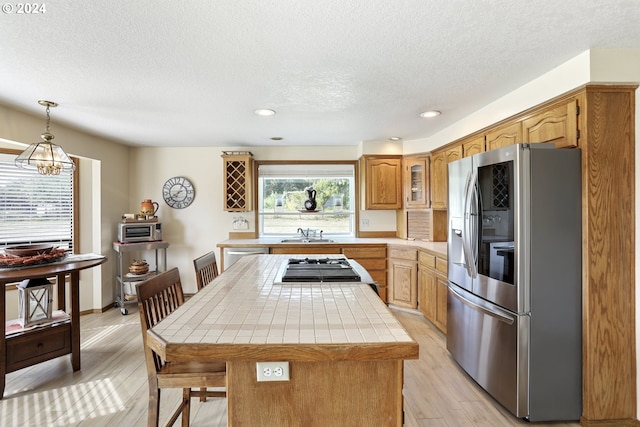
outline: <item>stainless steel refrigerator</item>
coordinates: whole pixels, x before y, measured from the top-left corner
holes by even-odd
[[[518,144],[464,158],[449,164],[448,227],[448,257],[447,348],[459,365],[481,386],[515,416],[533,421],[579,420],[582,411],[581,286],[581,158],[579,149],[555,149],[552,143]]]

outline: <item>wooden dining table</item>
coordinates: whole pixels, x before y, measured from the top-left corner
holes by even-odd
[[[59,310],[63,310],[69,314],[68,321],[45,324],[7,336],[4,327],[0,333],[0,400],[4,397],[6,374],[37,363],[67,354],[71,354],[71,362],[73,370],[77,371],[81,369],[80,346],[80,313],[79,294],[80,282],[79,277],[80,271],[100,265],[108,260],[105,256],[90,253],[68,255],[62,259],[52,263],[16,268],[0,268],[0,324],[6,325],[6,292],[8,285],[27,279],[48,278],[57,277],[57,305]],[[69,276],[70,298],[70,308],[66,308],[66,293],[64,284]]]
[[[227,363],[228,426],[247,425],[275,426],[296,425],[320,426],[333,425],[339,419],[341,426],[371,425],[382,426],[402,426],[403,360],[418,358],[418,344],[406,331],[386,305],[369,285],[349,283],[275,283],[274,278],[291,255],[253,255],[242,258],[175,311],[147,332],[147,344],[166,361],[221,360]],[[286,362],[289,369],[289,381],[257,381],[258,362]]]

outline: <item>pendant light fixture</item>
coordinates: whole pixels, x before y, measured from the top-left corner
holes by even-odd
[[[61,147],[51,142],[55,136],[49,132],[50,122],[50,108],[56,107],[58,104],[50,101],[39,100],[38,103],[46,108],[46,127],[45,132],[41,134],[43,141],[32,144],[19,155],[15,160],[16,167],[27,169],[36,169],[40,175],[59,175],[62,170],[71,172],[75,170],[75,164],[68,156]]]

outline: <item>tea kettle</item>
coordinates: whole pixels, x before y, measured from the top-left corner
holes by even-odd
[[[152,200],[150,199],[145,199],[141,202],[140,207],[140,212],[142,215],[149,216],[154,216],[157,211],[160,205],[156,202],[152,202]]]
[[[311,211],[311,210],[315,210],[317,206],[316,197],[317,192],[316,191],[313,187],[309,187],[304,190],[307,192],[307,200],[305,200],[304,205],[305,209]]]

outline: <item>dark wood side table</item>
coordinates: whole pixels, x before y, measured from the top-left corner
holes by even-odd
[[[29,267],[0,269],[0,322],[2,326],[0,334],[0,400],[4,395],[6,374],[47,360],[67,354],[71,354],[72,367],[74,371],[80,370],[79,279],[79,270],[91,268],[106,262],[107,258],[101,255],[91,254],[75,254],[66,256],[63,260],[53,263]],[[6,284],[19,282],[25,279],[57,277],[57,287],[58,309],[66,311],[70,316],[70,321],[53,325],[46,325],[12,335],[7,337],[5,332],[6,316]],[[70,277],[71,306],[69,311],[65,307],[66,296],[64,284],[67,276]]]

